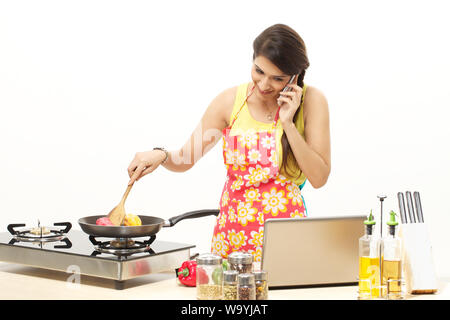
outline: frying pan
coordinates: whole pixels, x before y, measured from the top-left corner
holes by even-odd
[[[84,217],[79,219],[78,222],[82,230],[86,233],[92,236],[102,237],[125,238],[151,236],[159,232],[162,227],[171,227],[182,220],[202,217],[212,215],[218,216],[220,210],[216,209],[206,209],[202,210],[198,210],[185,213],[171,218],[167,220],[158,217],[139,215],[142,222],[142,226],[106,226],[96,225],[96,219],[107,216],[105,215],[100,215]]]

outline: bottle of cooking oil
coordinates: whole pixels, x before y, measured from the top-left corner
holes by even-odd
[[[382,282],[387,291],[387,299],[403,299],[401,282],[402,280],[402,264],[401,260],[402,254],[402,244],[400,239],[396,233],[396,228],[398,224],[396,220],[396,213],[393,211],[390,212],[390,219],[387,223],[388,227],[388,234],[383,238],[382,245],[383,258],[382,267]]]
[[[380,240],[374,233],[374,227],[376,223],[372,214],[372,209],[367,220],[364,221],[365,227],[365,234],[359,240],[359,292],[358,299],[367,299],[378,298],[380,295],[379,289],[380,285],[380,259],[379,255],[380,251]]]

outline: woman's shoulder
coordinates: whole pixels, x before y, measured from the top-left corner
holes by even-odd
[[[242,85],[235,85],[235,86],[227,88],[219,93],[216,97],[212,102],[220,112],[221,116],[227,125],[232,114],[237,94],[238,94],[240,89]]]
[[[318,102],[323,101],[321,102],[326,101],[326,97],[324,93],[319,89],[318,88],[313,86],[307,85],[305,93],[305,98],[304,96],[305,104],[308,100],[309,102],[313,101]]]
[[[226,104],[233,104],[239,87],[239,85],[238,85],[231,87],[227,88],[218,94],[217,98],[222,102]]]
[[[324,93],[319,89],[313,86],[308,85],[305,92],[303,111],[305,123],[307,117],[309,113],[314,112],[328,112],[328,102],[326,97]]]

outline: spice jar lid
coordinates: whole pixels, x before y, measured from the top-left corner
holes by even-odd
[[[252,264],[253,262],[253,255],[249,253],[243,252],[232,252],[228,257],[228,262],[232,264]]]
[[[255,280],[267,280],[267,272],[263,270],[259,271],[257,271],[253,272],[254,276],[255,276]]]
[[[242,273],[238,275],[238,281],[239,285],[250,285],[254,286],[255,284],[255,277],[253,274],[249,273]]]
[[[234,283],[237,282],[237,277],[239,273],[238,271],[234,270],[228,270],[223,272],[224,282],[230,283]]]
[[[200,255],[196,258],[197,264],[204,265],[217,265],[222,263],[222,257],[219,256],[214,254],[209,253],[205,253]]]

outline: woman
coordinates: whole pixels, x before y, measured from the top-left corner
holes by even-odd
[[[224,161],[227,168],[227,177],[220,201],[220,213],[217,218],[212,243],[212,251],[226,258],[232,251],[245,251],[253,253],[256,262],[261,259],[264,219],[273,218],[307,217],[306,207],[300,191],[307,179],[315,189],[321,187],[327,182],[330,171],[330,143],[328,106],[324,95],[316,88],[304,85],[303,80],[309,64],[303,39],[287,25],[276,24],[263,31],[254,41],[253,67],[251,71],[252,83],[246,83],[223,91],[210,104],[190,138],[180,150],[167,151],[163,148],[156,148],[150,151],[137,153],[128,168],[131,184],[153,171],[161,164],[168,170],[179,172],[189,170],[222,136]]]

